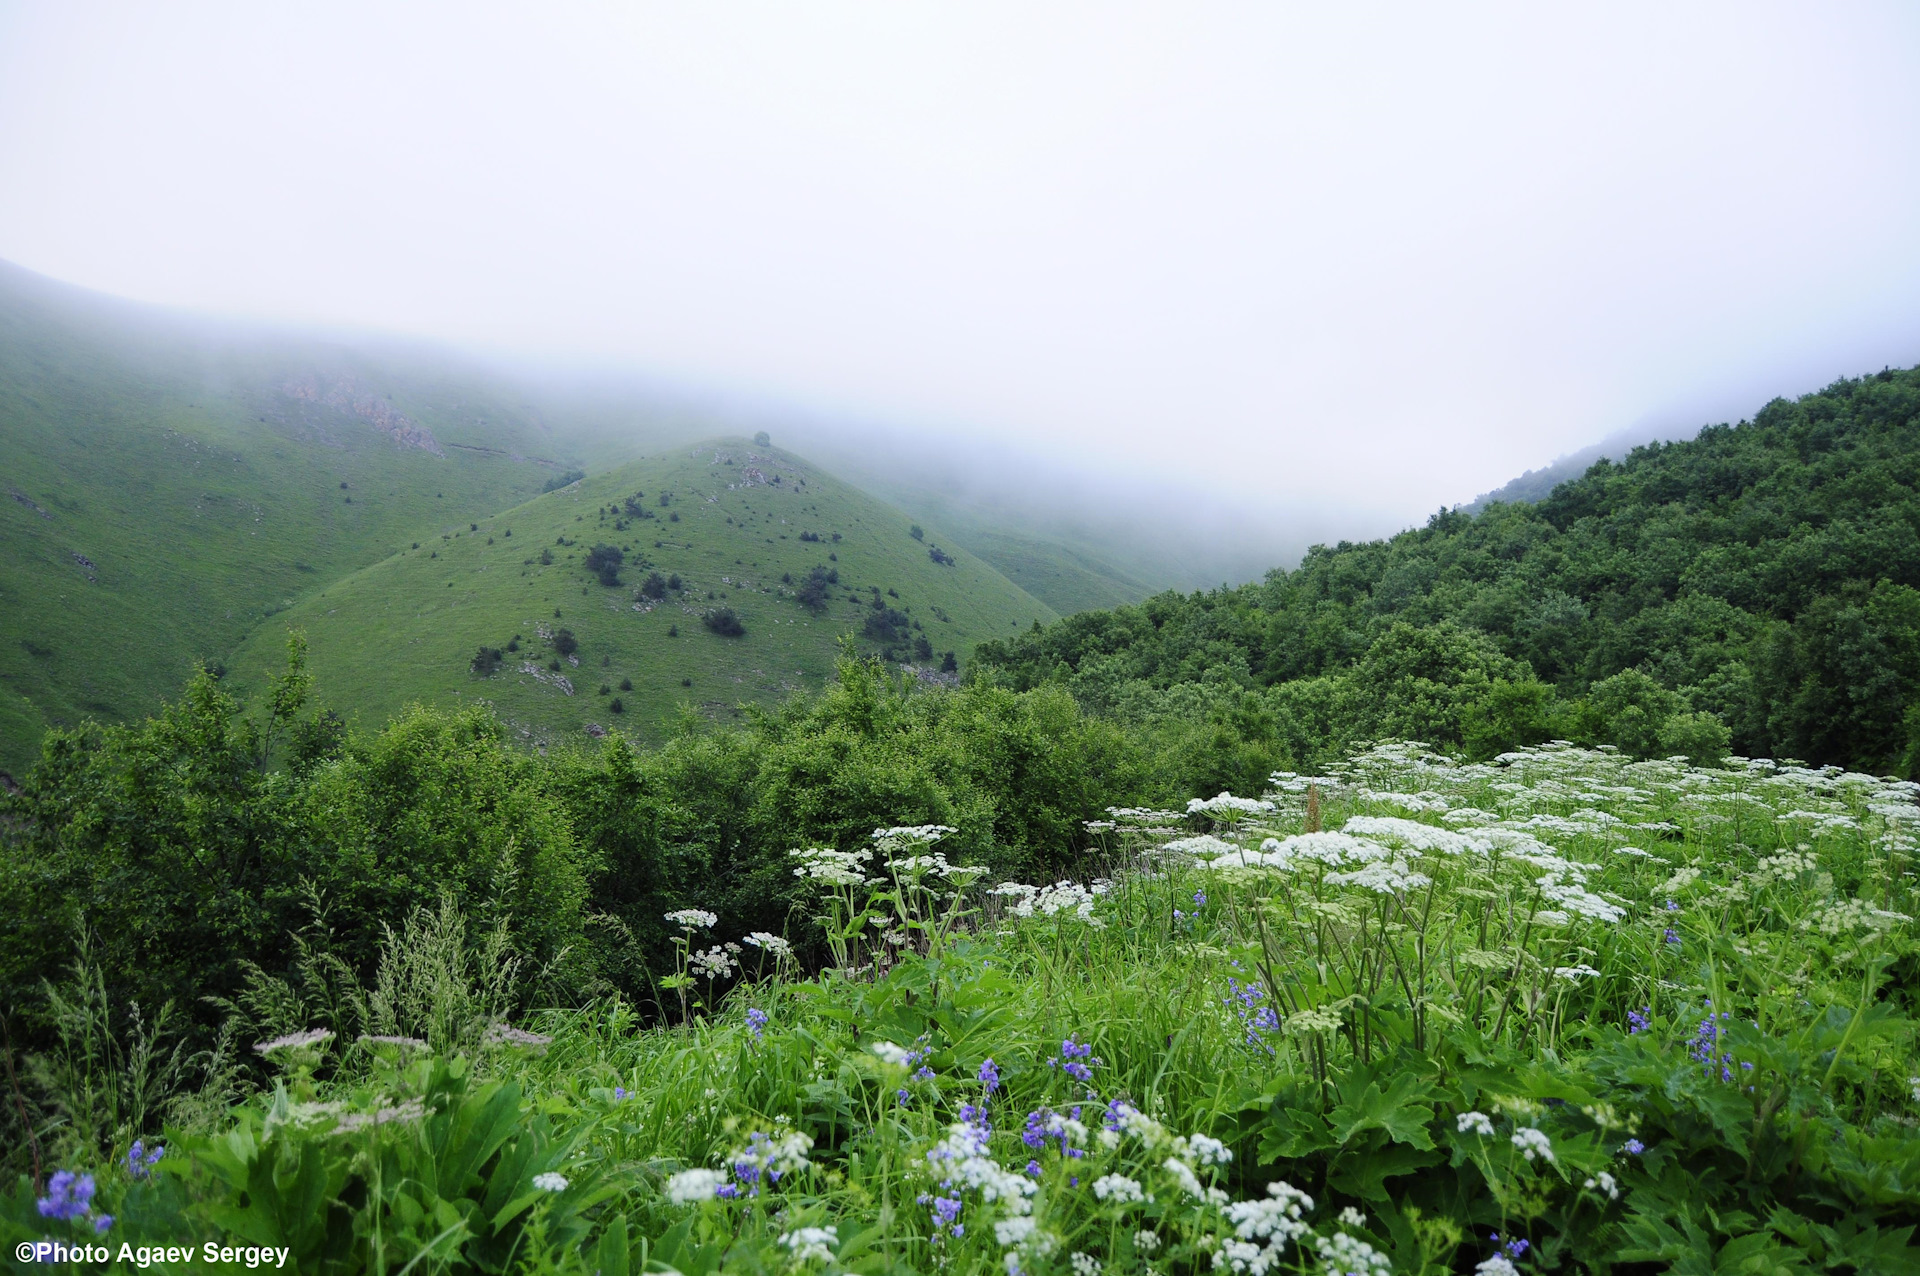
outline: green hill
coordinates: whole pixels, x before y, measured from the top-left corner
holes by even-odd
[[[730,438],[627,464],[485,518],[448,520],[411,547],[315,592],[252,634],[232,657],[230,680],[238,690],[256,689],[280,665],[288,627],[308,634],[312,668],[332,705],[372,727],[414,701],[447,705],[478,698],[493,702],[522,739],[541,744],[614,727],[641,738],[660,733],[684,703],[710,715],[731,716],[742,702],[773,702],[829,676],[841,634],[855,634],[864,649],[938,672],[942,656],[1055,619],[1055,613],[966,551],[914,537],[909,517],[781,450]],[[602,575],[596,546],[617,551],[618,567]],[[725,609],[743,633],[709,618]],[[812,605],[803,596],[818,570]]]
[[[1920,775],[1920,368],[1837,382],[1817,394],[1769,403],[1747,423],[1707,427],[1691,440],[1637,447],[1617,463],[1603,458],[1535,503],[1493,503],[1476,515],[1454,510],[1388,540],[1315,547],[1296,571],[1273,571],[1263,583],[1082,615],[977,653],[1020,687],[1062,680],[1086,702],[1125,713],[1215,715],[1223,737],[1242,740],[1255,775],[1264,758],[1323,756],[1353,740],[1398,736],[1486,751],[1563,736],[1645,755],[1692,752],[1717,735],[1737,752]]]
[[[194,659],[220,660],[250,630],[323,582],[384,558],[432,524],[470,519],[523,502],[569,464],[537,412],[467,369],[397,352],[390,358],[310,340],[266,339],[96,296],[0,263],[0,446],[7,459],[0,485],[0,769],[19,770],[46,724],[141,718],[177,689]]]

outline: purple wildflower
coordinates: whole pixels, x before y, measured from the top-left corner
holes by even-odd
[[[769,1021],[769,1017],[766,1012],[758,1008],[749,1008],[745,1016],[747,1026],[752,1033],[756,1041],[763,1039],[763,1030]]]
[[[112,1215],[101,1214],[94,1218],[93,1225],[96,1235],[104,1235],[113,1225],[114,1219]]]
[[[1032,1177],[1036,1178],[1040,1177],[1042,1170],[1041,1162],[1035,1159],[1030,1159],[1025,1169],[1025,1173]]]
[[[1000,1086],[1000,1073],[993,1059],[989,1056],[980,1066],[977,1076],[979,1081],[984,1085],[986,1094],[991,1095],[997,1092]]]
[[[1102,1066],[1102,1060],[1091,1056],[1092,1047],[1090,1043],[1078,1043],[1072,1035],[1062,1042],[1059,1059],[1049,1059],[1049,1066],[1059,1068],[1078,1081],[1090,1082],[1092,1078],[1092,1068]]]
[[[1650,1015],[1651,1009],[1650,1004],[1640,1011],[1629,1011],[1628,1015],[1629,1029],[1629,1034],[1633,1035],[1647,1030],[1650,1026]]]
[[[1197,890],[1192,897],[1195,904],[1201,907],[1205,907],[1207,903],[1207,898],[1203,890]]]
[[[129,1175],[138,1181],[151,1177],[151,1167],[161,1160],[165,1151],[162,1145],[157,1144],[150,1149],[146,1148],[142,1140],[136,1140],[127,1153],[125,1162]]]
[[[1622,1145],[1622,1151],[1632,1155],[1641,1155],[1645,1150],[1645,1145],[1636,1138],[1631,1138]]]
[[[910,1107],[911,1099],[911,1093],[905,1088],[900,1088],[896,1092],[897,1105],[902,1108]]]
[[[958,1109],[961,1122],[974,1132],[983,1144],[991,1136],[992,1130],[986,1105],[964,1104]]]
[[[91,1202],[96,1187],[92,1175],[75,1175],[72,1171],[60,1170],[52,1176],[48,1184],[48,1195],[36,1201],[38,1212],[44,1217],[71,1221],[85,1216],[91,1212]]]
[[[1663,935],[1664,942],[1670,945],[1679,945],[1682,941],[1681,937],[1676,931],[1671,928],[1666,928]]]

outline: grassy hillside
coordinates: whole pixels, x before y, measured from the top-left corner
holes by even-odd
[[[0,490],[0,769],[20,771],[46,724],[140,718],[177,691],[194,660],[222,658],[249,631],[317,586],[387,556],[436,525],[518,505],[566,467],[567,459],[535,411],[466,369],[288,339],[277,344],[88,294],[0,263],[0,447],[7,459]]]
[[[822,682],[832,670],[839,635],[858,634],[862,648],[936,670],[943,655],[1053,619],[1056,613],[964,550],[913,537],[911,519],[788,453],[740,440],[723,440],[624,465],[487,518],[449,520],[398,553],[313,594],[249,636],[230,661],[235,690],[257,689],[280,664],[288,627],[308,634],[313,669],[333,704],[370,727],[413,702],[492,701],[522,739],[540,744],[616,727],[628,735],[656,736],[686,703],[710,715],[731,716],[742,701],[772,702]],[[622,562],[606,584],[587,562],[597,544],[618,549]],[[816,568],[835,577],[811,609],[799,595]],[[724,607],[745,630],[737,637],[714,631],[702,618]],[[501,663],[489,674],[471,667],[481,647],[499,650]],[[653,575],[679,585],[651,598],[644,590]],[[562,629],[579,645],[566,651]]]

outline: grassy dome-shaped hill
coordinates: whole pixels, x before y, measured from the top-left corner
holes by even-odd
[[[490,516],[430,530],[414,546],[328,586],[248,636],[229,663],[237,690],[258,690],[282,661],[286,629],[304,629],[322,701],[370,726],[409,705],[491,701],[522,738],[544,744],[617,727],[630,736],[657,736],[682,704],[729,716],[742,701],[774,702],[830,676],[841,635],[854,634],[862,649],[937,672],[949,651],[963,661],[973,644],[1053,620],[1054,612],[974,556],[914,526],[907,516],[784,451],[738,439],[723,439],[628,463]]]

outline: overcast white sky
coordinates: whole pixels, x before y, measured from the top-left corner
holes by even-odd
[[[1843,374],[1920,361],[1920,7],[1908,4],[1413,5],[894,3],[104,5],[0,4],[0,256],[63,279],[135,298],[244,315],[367,325],[502,350],[624,363],[680,383],[951,434],[971,430],[1138,471],[1200,475],[1226,493],[1416,518],[1628,425],[1724,419]]]

